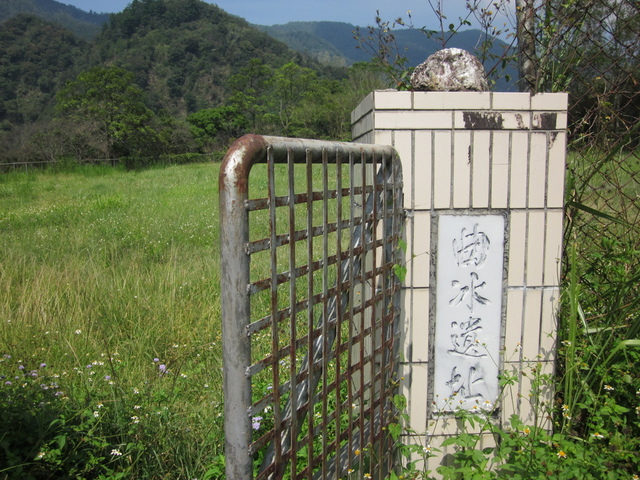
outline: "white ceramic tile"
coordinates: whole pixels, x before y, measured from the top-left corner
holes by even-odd
[[[511,170],[510,174],[509,203],[511,208],[522,208],[526,207],[527,193],[527,184],[529,137],[528,132],[513,132],[511,143]]]
[[[453,110],[454,126],[455,129],[460,129],[482,131],[494,131],[504,129],[505,121],[504,117],[511,114],[503,112],[487,111],[461,110]]]
[[[559,284],[560,278],[561,258],[562,252],[563,230],[564,212],[559,209],[547,211],[547,216],[545,236],[545,251],[543,279],[544,286],[555,286]]]
[[[492,168],[491,204],[491,208],[496,208],[503,209],[508,207],[508,190],[509,170],[507,165],[494,165]]]
[[[535,360],[540,351],[540,337],[541,319],[542,297],[542,290],[538,289],[527,289],[525,296],[525,306],[523,326],[522,345],[524,358],[530,360]]]
[[[489,205],[489,181],[491,137],[491,132],[487,131],[474,131],[473,139],[472,162],[472,208],[487,208]]]
[[[491,103],[491,94],[488,92],[414,92],[414,109],[435,110],[486,110],[490,109]]]
[[[414,181],[412,175],[413,147],[412,132],[405,130],[400,130],[393,132],[392,144],[397,151],[400,157],[402,167],[403,179],[403,183],[404,203],[405,207],[411,208],[411,201],[414,185]]]
[[[567,128],[568,124],[568,114],[563,112],[559,112],[557,116],[556,128],[560,130],[563,130]]]
[[[524,295],[523,290],[519,289],[508,289],[507,294],[507,299],[504,348],[505,348],[505,359],[510,361],[519,359],[519,353],[522,341],[522,323]]]
[[[402,320],[401,329],[401,361],[406,363],[401,364],[403,369],[412,362],[412,334],[413,330],[412,311],[413,297],[414,289],[411,288],[409,281],[406,281],[401,291],[401,316]],[[402,372],[400,376],[404,376]]]
[[[353,123],[351,128],[352,134],[352,138],[356,139],[360,138],[373,129],[373,113],[370,113],[365,116],[361,117],[357,122]]]
[[[374,143],[380,145],[386,145],[393,146],[392,132],[388,130],[374,130],[375,134]]]
[[[414,169],[415,178],[414,179],[414,207],[417,209],[431,209],[432,179],[432,136],[430,131],[415,131]],[[408,202],[405,196],[405,204]]]
[[[531,109],[534,111],[552,111],[557,110],[562,111],[567,109],[568,103],[568,94],[564,93],[539,93],[531,97]]]
[[[531,397],[529,396],[532,391],[532,385],[530,376],[522,375],[520,380],[521,386],[520,394],[519,411],[520,420],[526,425],[533,426],[535,419],[534,411],[531,404]]]
[[[509,130],[528,130],[531,126],[531,117],[528,111],[521,112],[501,112],[502,118],[502,125],[504,129]]]
[[[428,366],[425,364],[413,364],[411,367],[411,380],[410,394],[408,398],[408,403],[410,419],[410,425],[413,430],[418,433],[423,433],[427,430],[428,388]]]
[[[543,286],[543,280],[544,256],[545,238],[545,212],[541,210],[530,210],[528,218],[528,232],[526,270],[526,282],[527,286]]]
[[[546,188],[546,173],[547,151],[546,133],[542,132],[533,132],[530,139],[531,143],[529,163],[528,208],[544,208]]]
[[[485,433],[480,436],[480,440],[478,445],[478,449],[494,448],[497,446],[496,441],[496,440],[493,435],[489,433]]]
[[[448,416],[440,419],[433,429],[434,435],[441,436],[449,436],[458,435],[464,431],[471,434],[480,433],[481,426],[476,422],[473,426],[467,423],[463,431],[461,422],[457,418]]]
[[[451,132],[444,132],[436,131],[434,137],[434,177],[433,181],[434,197],[434,208],[450,208],[451,184],[451,178],[452,174],[451,169]]]
[[[562,208],[564,203],[565,166],[566,156],[566,135],[563,131],[559,133],[550,133],[550,147],[548,157],[547,199],[547,208]]]
[[[557,342],[556,344],[557,335],[557,315],[559,304],[560,293],[559,289],[553,288],[546,288],[543,292],[540,347],[540,352],[543,356],[543,360],[548,361],[555,361]]]
[[[493,110],[502,110],[506,111],[513,110],[530,110],[530,101],[531,97],[529,93],[511,92],[493,92],[492,97],[492,106]]]
[[[509,286],[520,286],[524,285],[525,258],[526,252],[526,242],[527,236],[526,232],[527,224],[527,216],[524,210],[512,211],[510,218],[509,234],[508,283]]]
[[[377,110],[375,117],[375,129],[413,129],[417,130],[422,129],[452,129],[452,116],[451,112],[443,111],[405,111]]]
[[[454,150],[453,181],[453,208],[470,208],[470,202],[471,161],[470,153],[471,141],[471,132],[467,131],[453,131]]]
[[[357,121],[363,116],[369,112],[373,109],[373,92],[365,97],[356,107],[351,114],[351,120],[352,124]]]
[[[413,285],[416,287],[429,287],[430,263],[430,255],[431,251],[430,240],[431,213],[427,211],[417,211],[414,213],[413,224],[414,231],[413,238],[412,258],[408,259],[408,263],[413,271],[412,273]]]
[[[491,162],[491,208],[508,208],[509,170],[510,132],[493,132],[493,144]]]
[[[412,362],[429,362],[429,331],[430,327],[429,322],[430,294],[430,290],[413,288],[413,300],[412,337]]]
[[[510,419],[513,414],[518,414],[520,405],[520,382],[516,381],[513,385],[508,385],[504,388],[502,400],[500,405],[501,409],[501,421],[503,426],[510,424]],[[516,363],[505,363],[503,368],[504,375],[515,376],[518,380],[521,376],[520,362]]]
[[[412,110],[412,93],[407,91],[387,90],[378,90],[374,92],[374,108],[377,110]]]

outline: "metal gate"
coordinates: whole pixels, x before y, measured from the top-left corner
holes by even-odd
[[[221,225],[221,265],[225,415],[225,454],[228,480],[297,478],[384,478],[393,466],[393,444],[386,427],[397,418],[392,399],[397,389],[396,367],[398,363],[400,284],[393,271],[402,263],[401,239],[403,214],[401,165],[392,147],[248,135],[235,142],[223,161],[219,181]]]

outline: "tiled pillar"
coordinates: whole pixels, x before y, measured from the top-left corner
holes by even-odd
[[[437,448],[444,437],[457,433],[455,415],[436,415],[433,409],[446,410],[448,401],[467,408],[493,402],[498,391],[497,372],[516,372],[518,380],[498,406],[497,422],[507,422],[511,414],[518,413],[524,422],[533,422],[529,398],[529,378],[518,372],[539,361],[544,372],[553,372],[556,334],[555,311],[559,295],[560,257],[562,246],[567,94],[558,94],[376,91],[365,98],[352,114],[353,141],[394,146],[402,158],[405,192],[407,255],[407,272],[404,295],[404,382],[412,428],[426,441]],[[428,467],[435,470],[440,459]]]

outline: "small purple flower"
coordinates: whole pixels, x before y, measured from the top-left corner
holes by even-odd
[[[260,416],[257,416],[252,418],[252,428],[255,430],[259,430],[261,425],[260,421],[264,418]]]
[[[155,357],[153,360],[154,363],[156,363],[160,361],[159,358]]]
[[[24,370],[25,368],[25,366],[23,365],[19,365],[18,368],[20,370]]]
[[[92,364],[89,364],[85,367],[88,369],[92,368]]]
[[[111,380],[111,376],[109,375],[105,375],[104,379],[108,381],[109,380]]]
[[[48,365],[45,363],[40,363],[39,367],[42,368],[44,368]]]
[[[10,386],[11,384],[12,386],[12,382],[10,381],[6,381],[5,384],[6,385]]]
[[[159,367],[158,367],[161,374],[165,374],[167,372],[167,368],[165,364],[160,364]]]

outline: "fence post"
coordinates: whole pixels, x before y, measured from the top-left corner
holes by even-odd
[[[251,419],[249,413],[243,407],[251,404],[251,381],[246,371],[246,366],[251,364],[250,340],[246,330],[246,321],[250,316],[250,303],[246,290],[249,283],[249,256],[245,250],[249,237],[247,214],[245,206],[248,194],[247,176],[246,172],[251,168],[250,159],[242,155],[253,146],[248,142],[243,148],[234,150],[223,161],[219,178],[220,213],[221,273],[221,299],[222,317],[237,320],[232,322],[223,322],[222,337],[223,347],[224,380],[225,402],[224,407],[226,474],[227,478],[237,480],[247,480],[253,478],[253,460],[245,446],[249,444],[251,433]],[[241,348],[230,350],[229,345],[238,345],[240,342]]]
[[[352,112],[352,130],[354,141],[394,146],[399,153],[405,174],[405,209],[409,212],[406,228],[408,262],[404,293],[404,393],[407,397],[412,430],[424,434],[420,441],[437,449],[445,438],[459,432],[453,411],[458,406],[468,409],[493,403],[499,396],[498,373],[509,372],[516,374],[517,382],[507,393],[515,403],[500,403],[497,420],[505,426],[514,412],[525,422],[533,422],[534,413],[528,399],[530,380],[518,372],[539,363],[543,373],[553,373],[556,335],[555,312],[559,295],[559,269],[562,244],[567,94],[374,91]],[[451,450],[445,446],[441,457],[431,459],[427,468],[434,470]],[[491,446],[494,438],[486,434],[479,448]],[[550,385],[545,394],[549,400],[553,393]]]

